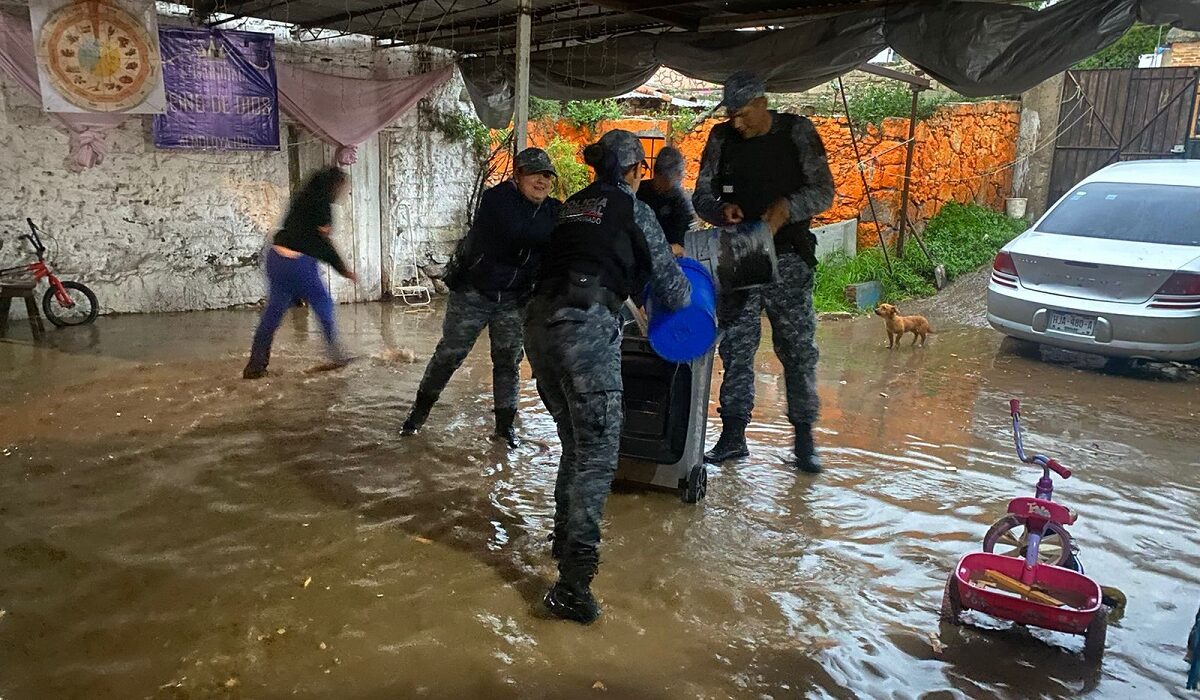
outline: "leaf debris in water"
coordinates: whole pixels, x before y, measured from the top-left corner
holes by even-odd
[[[602,681],[597,680],[592,686],[592,690],[606,691],[607,689],[605,685],[604,685]]]
[[[303,588],[307,588],[311,584],[313,580],[311,576],[307,576],[302,585],[303,585]]]

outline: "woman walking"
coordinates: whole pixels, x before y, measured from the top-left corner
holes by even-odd
[[[304,300],[317,316],[324,334],[329,362],[324,368],[332,369],[344,366],[350,360],[339,346],[333,314],[333,300],[319,274],[318,261],[326,262],[345,278],[356,281],[356,276],[349,270],[329,239],[333,221],[332,205],[346,195],[349,185],[346,173],[339,168],[329,167],[316,172],[292,199],[282,227],[274,236],[265,256],[265,269],[268,282],[268,300],[253,339],[250,358],[243,372],[244,379],[256,379],[266,376],[274,336],[286,312],[299,300]]]

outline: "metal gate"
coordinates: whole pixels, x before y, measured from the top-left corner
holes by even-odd
[[[1064,82],[1058,132],[1050,181],[1048,205],[1053,204],[1083,178],[1108,165],[1119,161],[1186,157],[1196,115],[1197,82],[1200,77],[1200,67],[1147,69],[1069,71]]]

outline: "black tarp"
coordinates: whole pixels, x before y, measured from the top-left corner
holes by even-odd
[[[737,69],[754,69],[773,92],[797,92],[810,89],[856,68],[888,47],[951,89],[971,97],[1023,92],[1116,41],[1136,21],[1200,30],[1200,0],[1065,0],[1043,10],[1002,3],[944,0],[938,4],[918,3],[847,12],[776,30],[629,34],[583,45],[534,52],[531,57],[530,90],[535,97],[560,100],[605,98],[623,94],[646,82],[661,65],[693,78],[718,83]],[[512,56],[465,58],[459,65],[478,115],[489,127],[501,128],[511,122],[514,79]]]

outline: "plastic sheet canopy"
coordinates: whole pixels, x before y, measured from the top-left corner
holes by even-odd
[[[1024,92],[1117,40],[1136,21],[1200,30],[1200,0],[1065,0],[1042,10],[1000,3],[945,0],[937,4],[910,3],[842,13],[778,30],[631,34],[582,45],[538,51],[531,55],[530,92],[536,97],[559,100],[604,98],[623,94],[646,82],[662,65],[696,79],[719,83],[738,68],[756,70],[772,92],[797,92],[810,89],[858,67],[888,46],[943,84],[965,95],[977,97]],[[489,127],[502,128],[511,121],[515,74],[512,56],[465,58],[459,65],[478,115]]]

